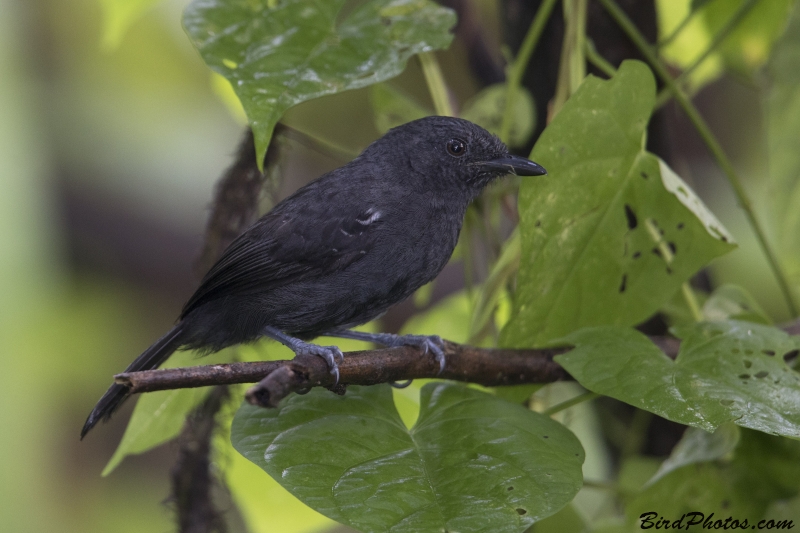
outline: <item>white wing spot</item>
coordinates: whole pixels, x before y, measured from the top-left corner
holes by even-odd
[[[381,215],[380,211],[374,210],[371,208],[364,213],[369,216],[367,219],[357,218],[357,222],[365,226],[370,224],[374,222],[379,219]]]

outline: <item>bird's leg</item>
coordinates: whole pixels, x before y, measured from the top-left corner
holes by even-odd
[[[331,373],[335,378],[335,386],[339,381],[339,372],[337,359],[341,362],[344,358],[342,351],[336,346],[322,346],[305,342],[299,339],[286,334],[275,328],[268,326],[263,329],[264,335],[273,339],[283,344],[289,348],[297,355],[315,355],[324,359],[329,367]]]
[[[325,333],[328,336],[353,339],[375,343],[388,347],[411,346],[417,347],[425,353],[431,352],[435,355],[435,359],[439,365],[439,373],[441,374],[445,367],[444,343],[441,337],[434,335],[430,336],[420,335],[400,335],[385,333],[371,333],[348,330],[335,330]]]

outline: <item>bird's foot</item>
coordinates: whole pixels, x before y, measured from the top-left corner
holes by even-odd
[[[433,353],[436,361],[439,365],[439,374],[441,374],[445,367],[445,353],[444,355],[445,345],[443,339],[437,335],[426,336],[424,335],[397,335],[394,346],[408,345],[416,347],[421,350],[426,354]]]
[[[280,342],[291,349],[297,355],[314,355],[322,358],[326,362],[331,373],[335,379],[334,386],[338,384],[340,375],[338,365],[344,360],[344,356],[341,350],[336,346],[322,346],[306,342],[282,332],[275,328],[268,326],[263,330],[265,335]]]
[[[326,362],[331,373],[335,379],[334,385],[338,385],[340,374],[338,364],[344,361],[344,356],[341,350],[336,346],[324,346],[307,343],[301,341],[292,347],[296,355],[314,355],[322,358]]]

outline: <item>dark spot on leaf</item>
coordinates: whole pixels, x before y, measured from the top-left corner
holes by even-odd
[[[727,243],[728,241],[727,237],[724,235],[720,235],[720,238],[722,241]]]
[[[722,510],[723,509],[727,509],[730,505],[730,501],[728,500],[723,500],[721,503]]]
[[[747,369],[751,368],[752,364],[752,362],[748,360],[744,360],[743,362],[746,369],[747,367]]]
[[[654,247],[651,252],[659,257],[662,257],[662,254],[658,247]]]
[[[527,512],[528,511],[522,508],[517,508],[516,511],[519,515],[525,515]]]
[[[669,248],[673,255],[675,255],[677,250],[676,245],[673,241],[669,241],[667,244]]]
[[[640,174],[643,179],[648,179],[648,174],[642,171]]]
[[[625,204],[624,208],[628,226],[631,231],[636,228],[638,224],[637,218],[633,210],[629,204]]]
[[[770,374],[766,371],[760,371],[754,375],[756,376],[754,377],[761,379],[766,377]]]
[[[736,354],[740,353],[740,350],[738,348],[734,348],[730,351],[732,351],[732,353]]]
[[[382,16],[381,21],[384,26],[389,26],[392,24],[392,20],[388,18]]]
[[[796,359],[799,354],[800,356],[800,350],[796,349],[790,351],[783,355],[783,358],[786,363],[790,363]]]
[[[684,223],[678,223],[677,226],[676,226],[678,230],[680,230],[684,228]]]
[[[635,259],[637,259],[641,256],[641,252],[637,251],[638,252],[633,252],[635,253],[631,256]]]
[[[751,377],[750,374],[746,374],[740,374],[738,377],[741,379],[749,379]]]
[[[546,435],[543,435],[543,439],[544,438],[546,439],[550,437]]]
[[[753,350],[749,349],[745,349],[744,352],[747,355],[752,355],[754,353]]]
[[[732,405],[735,403],[731,400],[720,400],[720,404],[727,407]]]
[[[678,186],[677,191],[685,196],[689,195],[688,194],[686,190],[686,189],[681,186]]]
[[[775,355],[775,351],[771,350],[762,350],[762,353],[769,356],[773,356]]]
[[[514,487],[512,486],[510,486],[506,489],[509,491],[514,490]]]
[[[626,289],[627,278],[627,274],[623,274],[619,290],[620,293],[624,293]]]
[[[540,227],[541,225],[541,220],[536,220],[534,225],[536,226],[534,227]]]
[[[666,269],[667,274],[672,274],[672,270],[671,267],[667,266]]]

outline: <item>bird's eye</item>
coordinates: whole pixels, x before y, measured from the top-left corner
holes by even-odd
[[[466,143],[459,139],[452,139],[447,142],[446,148],[449,154],[456,157],[462,157],[466,152]]]

